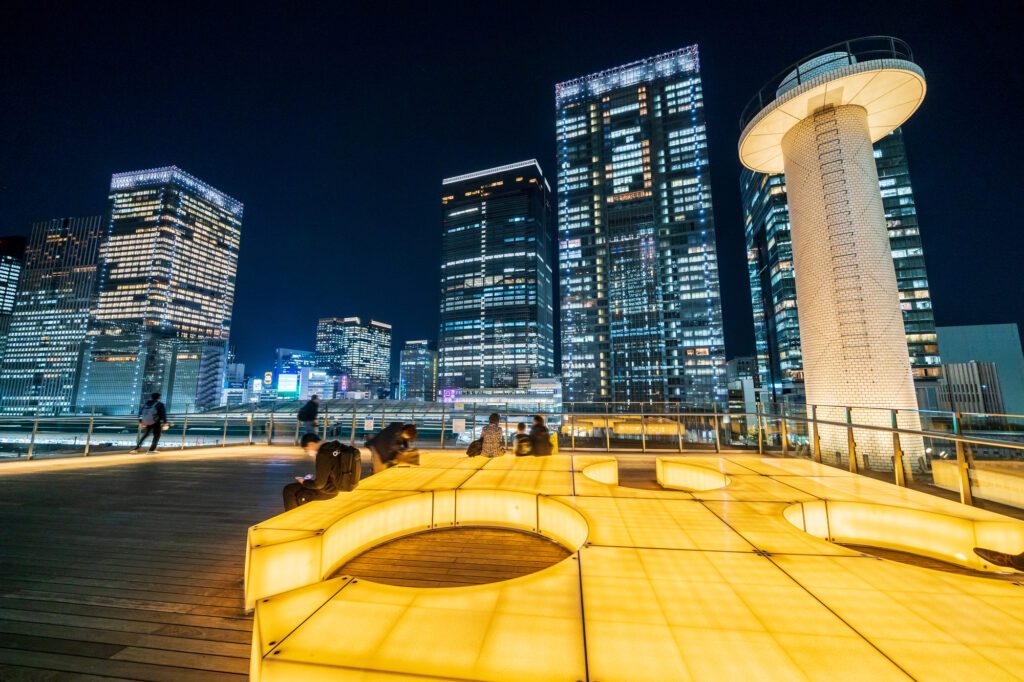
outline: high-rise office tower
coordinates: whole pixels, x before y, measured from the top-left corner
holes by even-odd
[[[400,361],[400,375],[398,391],[398,398],[404,400],[436,401],[437,396],[438,352],[428,340],[407,341],[401,352]]]
[[[527,387],[531,377],[551,377],[554,367],[554,327],[549,186],[537,161],[531,160],[443,179],[442,216],[441,315],[439,342],[439,388]]]
[[[0,411],[6,414],[58,414],[73,409],[78,375],[81,343],[86,337],[91,306],[95,295],[99,248],[106,231],[101,216],[55,219],[34,223],[28,242],[25,265],[8,332],[6,348],[0,372]]]
[[[327,318],[319,320],[317,328],[316,363],[318,367],[339,378],[341,391],[366,391],[373,397],[384,397],[390,392],[390,373],[392,326],[372,319],[364,323],[359,317]]]
[[[171,412],[205,407],[210,396],[218,404],[226,360],[226,345],[230,332],[243,204],[174,166],[114,175],[110,187],[110,217],[102,253],[99,294],[94,313],[95,322],[85,354],[79,406],[117,414],[136,410],[141,398],[152,391],[161,391]]]
[[[697,45],[556,84],[559,242],[564,398],[570,401],[674,401],[700,403],[726,399],[724,341],[704,109]]]
[[[759,376],[762,386],[773,391],[776,398],[802,388],[803,370],[785,178],[782,174],[767,175],[744,169],[741,174],[741,184]],[[901,129],[897,128],[875,143],[873,150],[899,293],[913,375],[920,391],[932,389],[939,375],[939,354],[936,338],[936,330],[907,158]]]
[[[2,363],[3,353],[10,325],[24,261],[26,242],[25,238],[20,236],[0,237],[0,363]]]

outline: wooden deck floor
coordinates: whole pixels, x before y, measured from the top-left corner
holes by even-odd
[[[568,557],[570,553],[566,548],[542,537],[514,530],[474,528],[454,528],[426,532],[394,540],[365,552],[342,566],[336,574],[353,576],[381,583],[414,587],[452,587],[481,584],[516,578],[548,567]]]
[[[301,454],[232,457],[175,462],[172,453],[136,463],[96,468],[0,476],[0,680],[44,680],[118,678],[145,680],[241,680],[247,676],[252,622],[242,609],[242,572],[246,528],[280,511],[280,489],[292,476],[312,469],[310,460]]]

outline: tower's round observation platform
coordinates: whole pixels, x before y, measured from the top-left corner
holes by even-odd
[[[896,38],[876,36],[856,39],[830,46],[807,57],[780,72],[751,99],[740,118],[739,156],[742,163],[752,170],[765,173],[782,173],[784,169],[782,139],[796,124],[824,107],[858,106],[865,109],[871,142],[875,142],[899,126],[911,116],[923,100],[926,88],[923,72],[914,62],[909,45]]]

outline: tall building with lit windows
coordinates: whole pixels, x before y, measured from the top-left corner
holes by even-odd
[[[392,325],[371,319],[365,322],[358,317],[320,319],[317,326],[316,351],[316,366],[339,379],[339,390],[343,392],[356,391],[368,392],[373,397],[385,397],[390,391],[390,374]]]
[[[27,244],[25,264],[10,320],[5,352],[0,369],[0,412],[7,414],[59,414],[73,410],[79,369],[80,348],[88,330],[90,311],[95,296],[100,244],[106,233],[102,216],[43,220],[34,224]]]
[[[763,174],[744,169],[740,175],[759,378],[761,385],[779,400],[786,394],[802,392],[803,370],[785,176]],[[901,129],[897,128],[875,143],[873,151],[899,293],[912,371],[921,407],[930,407],[940,374],[940,358],[934,317],[907,157]]]
[[[536,159],[447,178],[442,183],[442,245],[440,326],[438,346],[439,358],[439,389],[526,388],[532,378],[551,377],[554,369],[554,326],[549,186]]]
[[[25,238],[20,236],[0,237],[0,361],[1,363],[12,316],[23,267],[26,243]]]
[[[557,195],[564,399],[568,401],[673,401],[705,404],[727,399],[723,330],[704,107],[697,46],[693,45],[555,85],[558,186]]]
[[[408,340],[401,352],[400,359],[400,374],[398,396],[400,400],[436,401],[438,386],[437,382],[438,374],[438,352],[428,340]]]
[[[226,364],[226,346],[230,332],[243,209],[243,204],[177,167],[167,167],[112,175],[109,220],[102,248],[98,298],[94,310],[94,323],[83,358],[79,408],[115,413],[135,412],[143,396],[159,390],[170,411],[201,409],[218,402]]]

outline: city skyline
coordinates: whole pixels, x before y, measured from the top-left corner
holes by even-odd
[[[367,165],[375,177],[384,163],[353,136],[331,137],[328,146],[353,145],[337,169],[303,137],[287,137],[290,156],[298,148],[309,168],[298,176],[310,207],[290,201],[295,185],[285,181],[278,196],[273,191],[281,177],[274,164],[283,154],[274,143],[248,149],[239,136],[241,131],[285,129],[307,115],[284,104],[273,110],[265,126],[226,104],[196,128],[199,110],[178,96],[180,124],[157,142],[150,127],[168,122],[162,114],[120,114],[101,102],[106,85],[82,101],[86,114],[73,127],[78,152],[65,164],[44,164],[51,146],[41,141],[38,160],[15,146],[0,181],[5,196],[0,213],[9,232],[27,232],[34,217],[95,214],[102,180],[118,168],[143,168],[175,162],[247,202],[247,240],[243,246],[233,334],[241,359],[254,371],[264,368],[273,346],[308,347],[308,327],[328,311],[357,309],[395,322],[397,348],[407,339],[435,337],[437,305],[429,292],[440,249],[428,236],[436,218],[436,180],[468,168],[496,165],[512,158],[554,159],[550,89],[552,84],[696,42],[700,46],[706,102],[728,358],[754,352],[735,156],[736,118],[747,96],[772,74],[749,56],[767,48],[772,35],[786,35],[789,42],[777,51],[782,65],[834,40],[886,31],[906,38],[937,83],[907,136],[932,293],[937,323],[1024,322],[1020,301],[988,295],[1013,276],[1013,248],[992,250],[989,245],[1001,238],[1012,248],[1009,198],[1019,172],[1009,157],[1017,131],[1000,111],[985,112],[991,142],[978,172],[960,180],[959,192],[945,192],[952,160],[971,158],[966,144],[946,135],[964,91],[949,82],[962,69],[978,76],[966,88],[984,88],[986,65],[999,62],[988,48],[952,57],[950,42],[975,43],[980,26],[949,19],[953,9],[936,8],[928,18],[845,19],[841,27],[812,11],[800,22],[821,22],[827,37],[796,38],[799,31],[782,29],[797,13],[765,17],[764,36],[736,50],[725,20],[695,12],[687,28],[659,28],[614,43],[601,42],[615,31],[589,24],[594,38],[556,47],[551,30],[528,29],[530,79],[516,78],[523,65],[486,62],[498,71],[484,83],[439,81],[433,77],[456,64],[413,39],[410,47],[420,58],[425,77],[415,70],[406,87],[448,119],[436,135],[418,135],[416,140],[403,139],[396,165],[404,168],[394,190],[411,198],[411,204],[392,207],[373,201],[332,214],[310,194],[343,179],[348,192],[365,192],[357,169]],[[40,65],[29,67],[29,48],[20,42],[3,48],[15,67],[24,66],[25,94],[40,94],[50,87],[35,82],[70,56],[56,53]],[[338,259],[349,283],[335,288],[316,283],[316,274]],[[23,135],[33,141],[45,130],[61,130],[52,114],[31,118]],[[45,28],[60,35],[69,30],[61,18],[28,19],[27,39]],[[392,248],[392,268],[381,273],[378,258],[359,258],[357,253]],[[484,44],[464,38],[457,52],[463,57],[487,55]],[[24,118],[33,107],[22,98],[4,115]],[[108,151],[96,151],[96,144],[112,131],[120,142]],[[307,129],[326,130],[322,111],[314,109]],[[99,71],[89,56],[72,70],[80,75]],[[287,67],[264,67],[272,83],[279,83]],[[376,75],[393,79],[395,60],[377,68]],[[952,239],[952,235],[970,224],[973,240]],[[379,124],[393,127],[396,114],[382,113]],[[384,35],[389,42],[410,40],[410,35]],[[241,68],[243,83],[259,70]],[[347,60],[351,54],[328,54],[330,61]],[[435,118],[413,124],[422,132]],[[186,61],[184,70],[197,70],[199,62]],[[556,24],[561,10],[553,9],[549,23]],[[266,30],[257,17],[250,31]],[[241,114],[240,133],[229,130]],[[665,16],[682,16],[682,10],[664,10]],[[305,302],[303,287],[317,292]],[[133,97],[145,86],[128,86]],[[175,84],[179,96],[190,85]],[[502,134],[484,138],[485,128]],[[379,125],[363,114],[365,125]],[[502,106],[510,111],[493,119]]]

